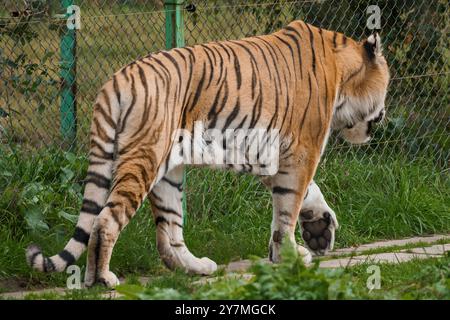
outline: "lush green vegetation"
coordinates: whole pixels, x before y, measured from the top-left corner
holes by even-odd
[[[383,160],[380,156],[378,167],[354,158],[356,153],[346,153],[340,156],[328,157],[321,166],[316,179],[331,206],[335,209],[341,226],[337,234],[336,246],[340,247],[363,243],[377,239],[396,238],[422,234],[450,231],[448,176],[433,169],[432,164],[425,161],[411,163],[401,158]],[[0,188],[2,192],[0,199],[0,278],[13,278],[24,280],[28,286],[52,285],[64,285],[66,274],[45,275],[31,271],[25,262],[24,248],[32,242],[40,244],[47,254],[58,253],[72,233],[82,199],[82,183],[87,167],[86,158],[57,150],[41,150],[30,156],[28,151],[18,147],[13,150],[2,147],[0,161]],[[271,206],[270,194],[254,177],[237,175],[230,172],[190,169],[187,176],[188,220],[185,230],[186,243],[197,256],[209,256],[220,264],[254,255],[267,256],[267,247],[270,234]],[[155,245],[155,231],[147,203],[122,234],[113,253],[112,267],[121,277],[135,273],[156,275],[167,274],[159,259]],[[84,257],[77,263],[84,265]]]
[[[247,278],[237,275],[227,277],[218,273],[218,277],[214,281],[207,283],[196,282],[198,277],[189,276],[181,272],[174,272],[167,275],[152,277],[146,285],[140,285],[135,277],[128,277],[126,283],[118,287],[117,291],[123,295],[120,299],[265,299],[423,299],[450,299],[450,255],[437,259],[433,259],[412,261],[396,265],[386,264],[379,265],[380,284],[379,288],[368,289],[369,278],[373,273],[368,270],[369,266],[365,264],[350,268],[342,269],[319,269],[317,264],[307,269],[294,251],[289,247],[285,247],[282,253],[283,261],[280,265],[269,265],[255,260],[251,269],[253,277]],[[88,290],[71,290],[63,295],[53,292],[26,295],[25,299],[109,299],[110,297],[103,287],[98,286]]]
[[[357,267],[345,269],[319,269],[317,264],[310,268],[305,267],[295,251],[286,246],[282,254],[283,262],[278,265],[271,265],[255,261],[251,270],[254,275],[249,281],[242,278],[219,277],[217,281],[204,285],[192,285],[178,286],[174,289],[173,281],[152,281],[145,287],[138,285],[122,285],[116,289],[130,299],[292,299],[296,300],[311,299],[399,299],[450,299],[450,255],[438,260],[432,259],[425,261],[414,261],[396,265],[384,264],[380,266],[380,288],[368,290],[367,281],[371,274],[368,270],[368,265],[361,265]],[[174,274],[173,278],[181,277]]]

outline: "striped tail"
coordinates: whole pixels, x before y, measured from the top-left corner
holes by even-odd
[[[26,255],[28,264],[35,269],[44,272],[59,272],[63,271],[77,260],[86,249],[89,239],[95,218],[104,207],[109,191],[112,176],[114,149],[114,144],[116,136],[116,129],[120,115],[120,94],[118,90],[117,80],[115,75],[114,79],[106,83],[97,98],[94,108],[93,118],[91,127],[90,140],[89,168],[87,174],[83,201],[81,210],[74,234],[65,247],[60,253],[49,258],[45,257],[38,246],[32,245],[27,248]]]

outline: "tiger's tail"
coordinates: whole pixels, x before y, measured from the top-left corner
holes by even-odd
[[[120,94],[117,83],[118,80],[115,75],[112,80],[106,83],[97,98],[94,109],[90,135],[90,143],[89,164],[82,206],[76,227],[72,237],[61,252],[51,257],[45,257],[38,246],[34,245],[30,245],[26,251],[26,258],[29,265],[33,268],[43,272],[61,272],[76,261],[81,255],[86,250],[94,221],[97,216],[104,207],[108,194],[112,177],[114,152],[116,137],[116,129],[120,116]]]

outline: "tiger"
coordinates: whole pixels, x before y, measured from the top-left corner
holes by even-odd
[[[156,52],[140,58],[121,68],[101,88],[94,103],[90,135],[89,163],[80,215],[72,237],[60,253],[46,258],[38,246],[30,245],[26,251],[27,262],[31,267],[44,272],[61,272],[74,263],[87,248],[85,286],[90,287],[97,283],[113,288],[121,282],[110,269],[112,250],[121,232],[145,200],[149,199],[156,228],[157,249],[162,260],[169,269],[179,268],[191,274],[209,275],[217,271],[217,263],[206,257],[198,258],[190,252],[183,238],[183,211],[182,207],[184,160],[176,155],[181,138],[173,134],[180,129],[193,134],[196,121],[200,121],[206,128],[220,131],[246,129],[276,130],[280,139],[276,171],[265,175],[265,165],[230,164],[210,166],[260,176],[263,184],[271,191],[273,212],[269,245],[269,259],[275,263],[281,262],[280,249],[285,240],[291,242],[305,263],[311,263],[312,254],[323,254],[332,248],[338,223],[335,213],[328,205],[313,178],[331,132],[335,132],[351,143],[366,143],[370,140],[372,125],[382,120],[385,114],[385,101],[390,77],[387,62],[382,52],[380,35],[375,33],[359,42],[341,33],[320,28],[296,19],[274,33],[235,40],[218,41]],[[297,222],[305,245],[297,244],[295,234]]]

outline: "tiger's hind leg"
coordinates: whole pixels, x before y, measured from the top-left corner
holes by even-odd
[[[127,155],[123,155],[118,159],[115,174],[114,184],[111,191],[105,206],[95,220],[89,242],[88,247],[87,270],[86,268],[85,283],[87,287],[91,286],[95,283],[101,283],[109,287],[113,287],[119,284],[118,278],[111,272],[109,267],[112,251],[120,233],[125,227],[134,215],[147,195],[148,191],[156,176],[156,170],[151,162],[145,154],[141,154],[138,149],[136,152],[131,152]]]
[[[166,174],[153,188],[149,195],[151,201],[153,214],[157,228],[157,247],[161,258],[167,267],[172,270],[176,268],[180,268],[191,274],[209,275],[217,270],[217,264],[213,261],[206,257],[198,258],[193,255],[186,246],[183,236],[183,221],[182,196],[183,166],[178,166]]]
[[[338,227],[336,215],[333,210],[329,207],[316,183],[313,180],[308,187],[307,193],[303,202],[298,223],[301,230],[302,237],[307,247],[312,251],[318,255],[323,255],[329,250],[333,250],[335,235],[335,231]]]

